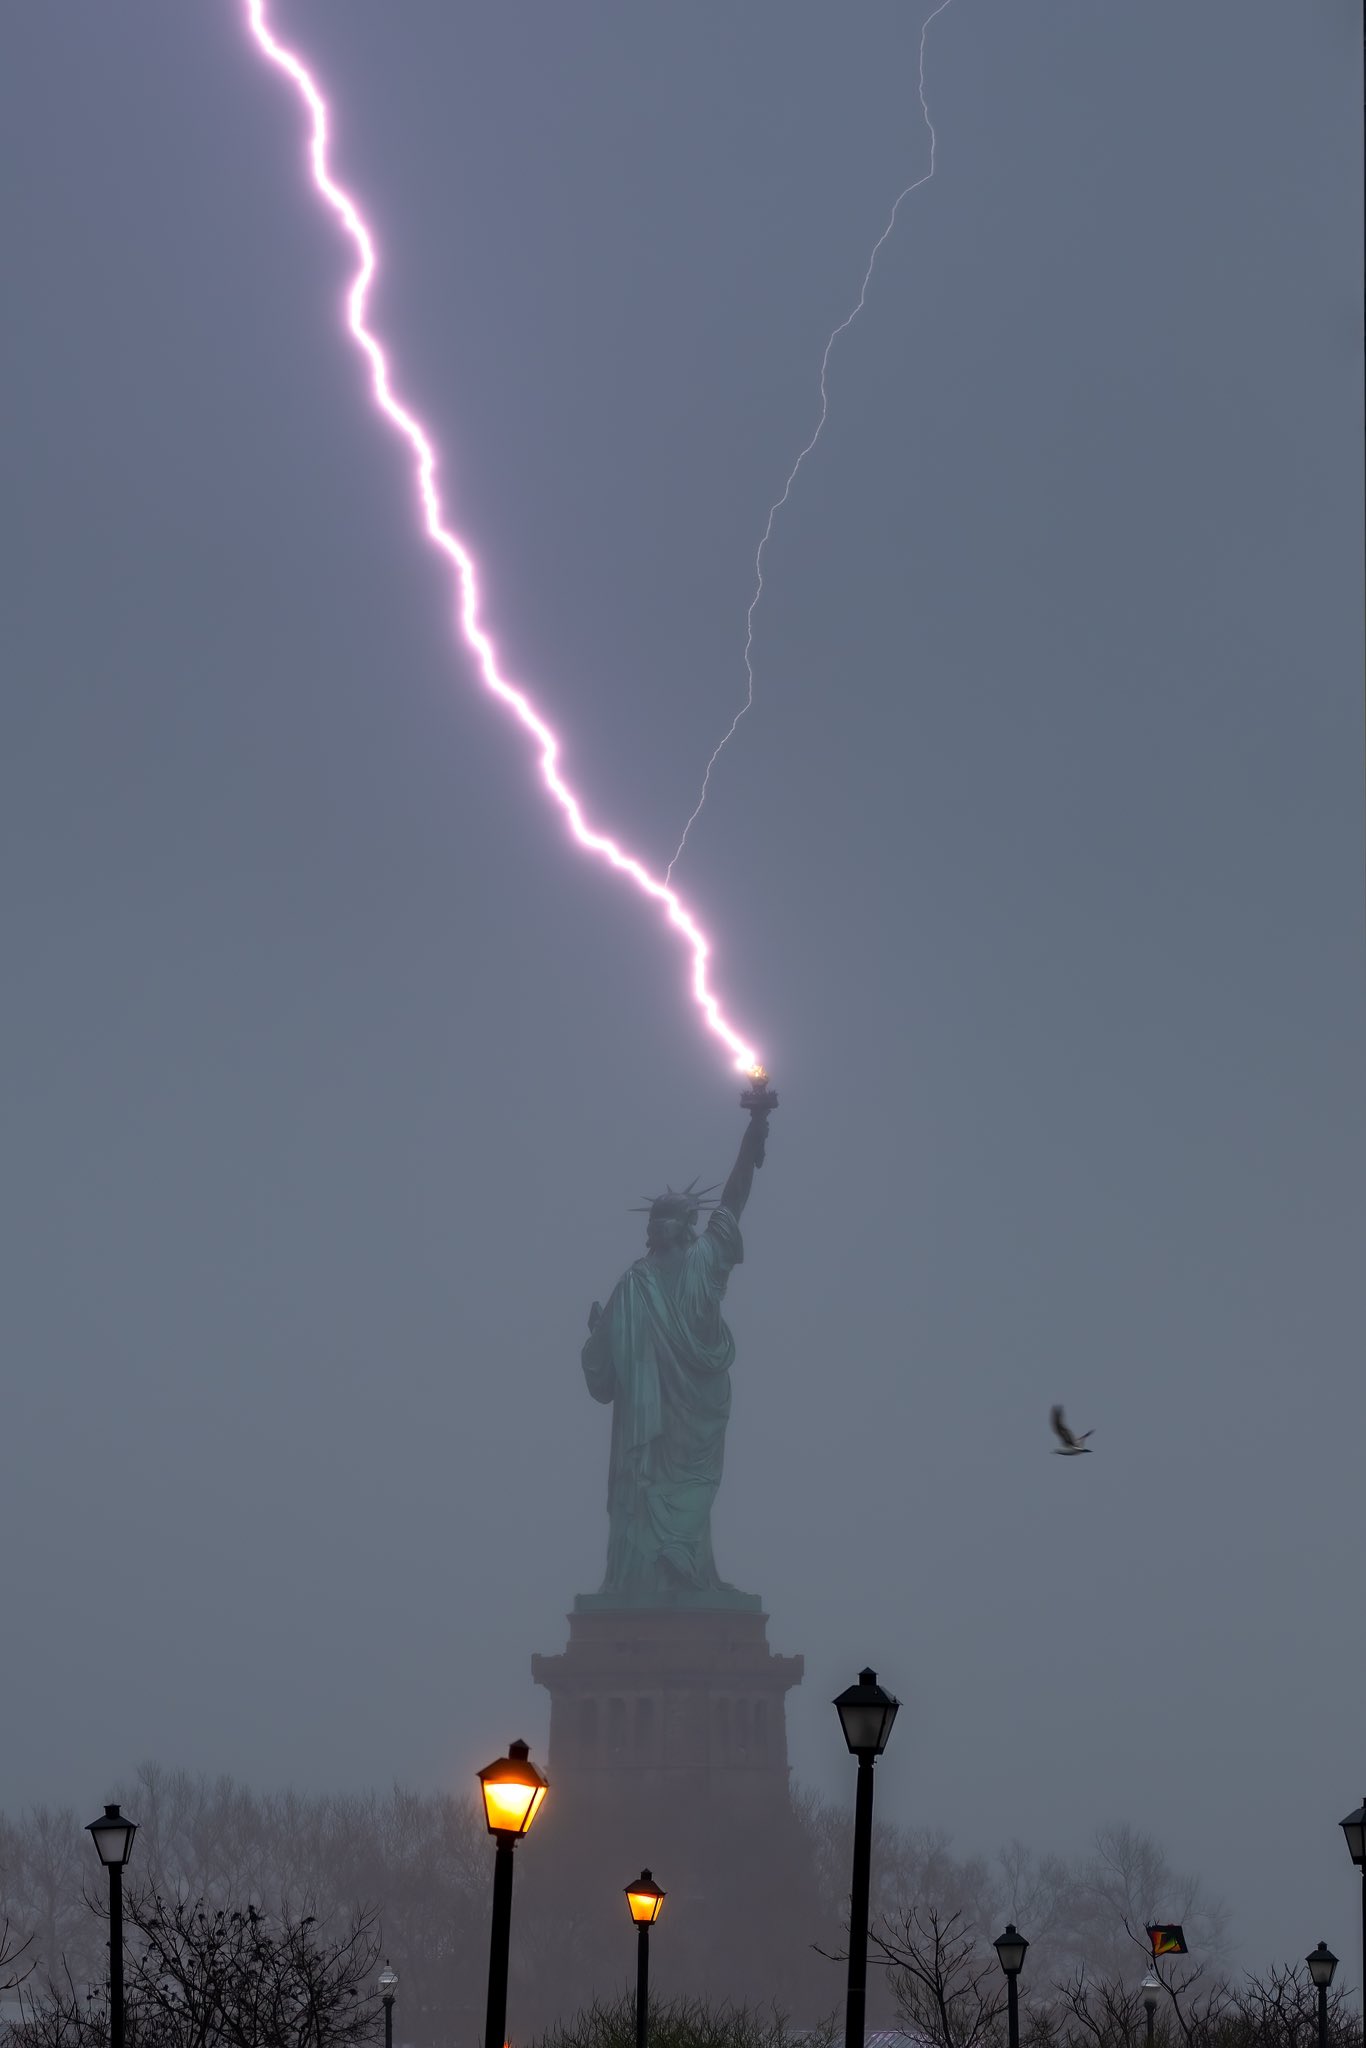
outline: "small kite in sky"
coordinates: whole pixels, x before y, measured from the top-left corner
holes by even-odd
[[[1052,1429],[1060,1440],[1060,1448],[1053,1453],[1057,1455],[1072,1455],[1089,1454],[1089,1446],[1085,1440],[1094,1432],[1089,1430],[1077,1436],[1066,1424],[1062,1406],[1056,1405],[1051,1408],[1050,1417]]]
[[[1149,1924],[1146,1930],[1150,1940],[1153,1956],[1189,1953],[1185,1941],[1183,1928],[1178,1924]]]

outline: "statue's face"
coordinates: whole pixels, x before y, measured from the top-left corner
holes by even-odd
[[[657,1215],[652,1213],[647,1221],[646,1238],[647,1252],[654,1254],[686,1247],[692,1240],[693,1234],[685,1220],[676,1215],[665,1212]]]

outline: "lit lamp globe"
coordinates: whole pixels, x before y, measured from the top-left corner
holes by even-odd
[[[1315,1949],[1306,1959],[1307,1965],[1311,1979],[1316,1988],[1326,1991],[1332,1983],[1338,1959],[1324,1942],[1320,1941]]]
[[[650,1869],[643,1869],[638,1880],[624,1888],[632,1921],[639,1927],[652,1926],[658,1919],[666,1894],[654,1883]]]
[[[547,1778],[529,1759],[529,1749],[525,1741],[513,1741],[506,1757],[498,1759],[478,1773],[488,1831],[501,1840],[516,1840],[526,1834],[540,1809],[547,1791]]]

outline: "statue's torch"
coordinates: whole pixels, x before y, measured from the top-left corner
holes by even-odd
[[[757,1169],[764,1164],[768,1114],[778,1105],[778,1096],[772,1087],[769,1073],[763,1065],[756,1064],[746,1071],[750,1085],[740,1095],[740,1106],[748,1110],[756,1133],[754,1164]]]

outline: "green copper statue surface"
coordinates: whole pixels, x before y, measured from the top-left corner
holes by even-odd
[[[579,1605],[759,1605],[757,1596],[739,1593],[721,1580],[713,1556],[710,1517],[721,1478],[736,1345],[720,1311],[730,1274],[744,1256],[739,1221],[764,1154],[769,1112],[778,1102],[761,1071],[741,1102],[751,1112],[734,1167],[702,1233],[696,1230],[704,1198],[690,1190],[658,1196],[649,1206],[645,1255],[631,1266],[613,1290],[605,1309],[594,1302],[581,1361],[590,1394],[613,1409],[608,1485],[609,1538],[606,1576],[600,1594],[581,1598]]]

